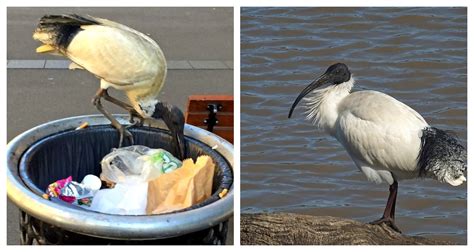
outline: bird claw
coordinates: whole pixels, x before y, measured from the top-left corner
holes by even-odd
[[[395,222],[393,218],[387,217],[382,217],[381,219],[374,221],[373,221],[368,224],[375,225],[380,225],[385,224],[393,230],[401,234],[402,233],[400,229],[395,225]]]
[[[119,148],[121,148],[123,144],[124,139],[124,135],[130,142],[130,145],[134,145],[133,135],[128,131],[126,127],[122,126],[118,129],[120,138],[119,141]]]
[[[130,119],[130,122],[131,124],[125,127],[127,129],[135,127],[139,127],[143,126],[144,122],[144,120],[143,119],[135,120]]]
[[[136,127],[135,126],[139,127],[143,126],[144,122],[144,118],[140,115],[134,111],[129,111],[129,115],[130,117],[129,122],[132,124],[126,127],[128,128],[132,127]]]

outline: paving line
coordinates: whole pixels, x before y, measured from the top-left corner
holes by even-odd
[[[169,70],[233,70],[233,61],[225,60],[171,60],[167,62]],[[17,60],[13,59],[11,60],[7,60],[7,69],[67,69],[71,61],[67,60]]]

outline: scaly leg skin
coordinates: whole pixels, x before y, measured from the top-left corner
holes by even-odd
[[[384,223],[388,225],[390,227],[395,231],[399,233],[402,233],[399,228],[395,225],[395,208],[397,195],[398,187],[398,183],[396,180],[389,188],[389,192],[390,192],[388,200],[382,218],[378,220],[369,223],[375,225],[380,225]]]
[[[133,124],[132,125],[125,127],[127,128],[135,126],[143,126],[144,120],[144,118],[130,105],[113,97],[109,95],[107,90],[106,90],[104,91],[103,92],[102,97],[106,100],[118,106],[123,108],[129,112],[130,118],[129,122]]]
[[[133,135],[122,125],[108,112],[104,109],[101,103],[101,99],[104,95],[105,92],[106,94],[106,89],[102,89],[100,88],[97,92],[92,101],[92,102],[96,107],[105,117],[111,121],[111,125],[119,131],[119,146],[117,147],[121,148],[123,143],[124,137],[124,136],[128,138],[132,146],[134,144],[133,137]]]

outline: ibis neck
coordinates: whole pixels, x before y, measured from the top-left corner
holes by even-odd
[[[158,101],[158,97],[163,86],[167,75],[166,61],[164,61],[163,64],[153,82],[145,82],[136,84],[133,88],[126,90],[126,94],[135,110],[145,117],[150,117],[154,112],[155,106]]]
[[[148,97],[144,97],[140,99],[136,99],[134,103],[132,100],[132,103],[136,111],[141,114],[144,118],[150,118],[154,114],[156,107],[156,105],[159,101],[157,97],[149,96]]]
[[[154,113],[155,107],[159,100],[158,98],[162,83],[158,88],[153,87],[151,88],[145,87],[147,88],[138,88],[126,91],[126,93],[130,101],[132,106],[134,107],[136,111],[146,118],[150,117]]]
[[[349,95],[355,81],[351,78],[349,81],[336,85],[332,85],[328,87],[321,89],[317,89],[313,91],[304,99],[305,105],[307,109],[307,119],[312,120],[313,124],[319,128],[325,131],[331,135],[335,135],[335,124],[337,120],[339,112],[338,111],[338,107],[340,103],[343,99]]]

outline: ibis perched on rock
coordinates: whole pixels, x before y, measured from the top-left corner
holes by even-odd
[[[418,178],[431,178],[455,186],[461,185],[466,179],[464,175],[467,167],[467,156],[465,148],[461,145],[455,137],[440,129],[430,126],[419,113],[403,103],[386,94],[375,91],[365,91],[351,92],[354,80],[347,66],[341,62],[329,67],[326,72],[307,86],[298,96],[291,107],[288,117],[290,118],[297,104],[303,99],[307,110],[307,116],[317,127],[337,139],[347,152],[361,172],[371,181],[378,183],[385,182],[389,184],[389,197],[382,218],[371,223],[376,224],[386,223],[395,230],[401,232],[395,224],[395,209],[398,185],[399,180]]]
[[[119,147],[127,137],[133,145],[133,135],[108,112],[104,109],[101,103],[102,98],[127,110],[131,116],[130,120],[136,124],[143,124],[143,119],[162,119],[172,133],[177,154],[180,158],[184,158],[186,150],[183,133],[184,127],[184,117],[179,108],[158,100],[158,95],[165,81],[167,70],[167,65],[165,57],[159,46],[154,40],[142,33],[124,25],[106,19],[88,16],[71,15],[47,15],[42,17],[33,35],[34,39],[44,44],[36,49],[38,53],[47,53],[64,56],[72,60],[71,69],[78,68],[87,70],[100,79],[100,86],[93,100],[93,105],[111,121],[112,126],[119,130]],[[110,87],[124,91],[131,103],[123,102],[109,95],[107,91]]]

